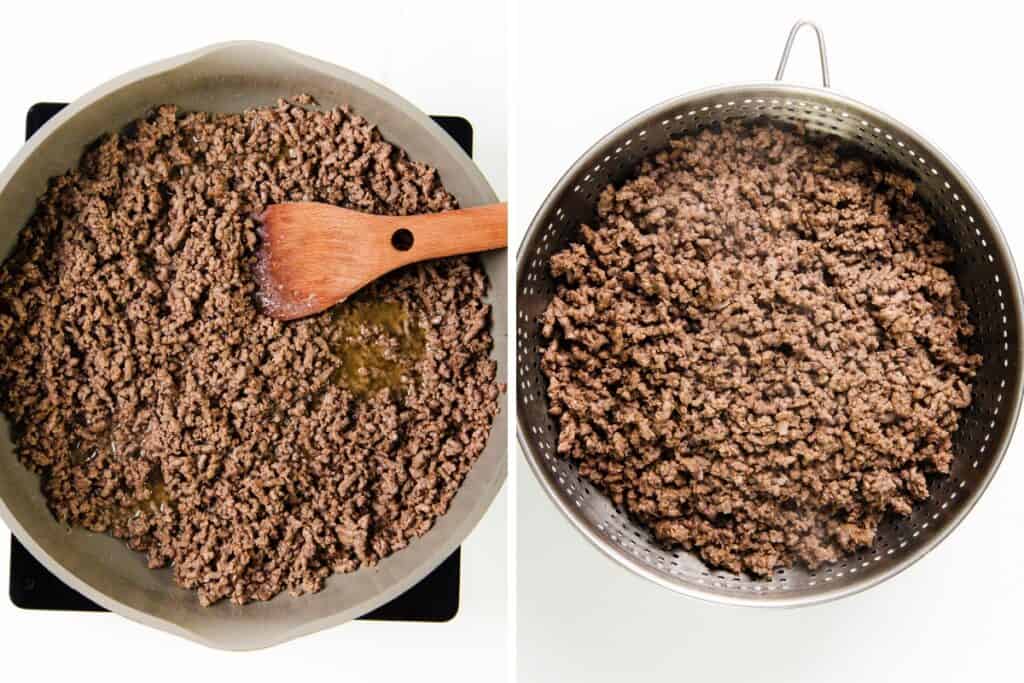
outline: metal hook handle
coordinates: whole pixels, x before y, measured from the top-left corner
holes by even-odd
[[[824,38],[822,30],[813,22],[805,20],[799,20],[792,28],[787,39],[782,55],[775,78],[776,81],[781,81],[789,58],[794,41],[800,29],[806,26],[810,27],[816,34],[820,59],[823,85],[826,89],[830,87],[830,80]]]

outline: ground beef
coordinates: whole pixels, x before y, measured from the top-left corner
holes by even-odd
[[[207,605],[227,597],[237,603],[320,590],[327,575],[371,565],[426,532],[446,509],[484,445],[498,401],[483,269],[471,258],[454,258],[408,267],[379,280],[344,305],[305,320],[282,324],[258,311],[252,274],[259,244],[256,218],[268,204],[286,201],[320,201],[382,215],[433,212],[457,207],[432,167],[412,161],[364,119],[345,108],[314,110],[308,97],[238,114],[185,113],[167,105],[87,149],[77,169],[53,179],[0,275],[0,406],[12,422],[18,456],[40,476],[49,507],[61,522],[112,533],[148,556],[150,567],[172,566],[175,579]]]
[[[802,131],[761,125],[728,125],[670,142],[670,147],[643,160],[627,183],[601,192],[594,226],[580,225],[579,242],[550,257],[557,290],[541,321],[546,346],[540,366],[548,381],[549,409],[559,422],[558,452],[579,464],[579,471],[667,545],[695,551],[711,566],[760,575],[799,563],[814,567],[871,544],[886,515],[906,515],[929,495],[927,477],[950,473],[952,441],[981,358],[965,349],[973,328],[956,282],[946,267],[953,261],[952,247],[937,238],[911,177],[849,152],[835,139],[811,139]]]

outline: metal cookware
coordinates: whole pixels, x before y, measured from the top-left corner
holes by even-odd
[[[329,578],[323,592],[298,598],[283,594],[270,601],[240,607],[225,601],[208,608],[201,607],[194,593],[174,585],[169,570],[147,570],[145,558],[110,536],[61,527],[48,511],[36,476],[23,467],[15,457],[6,420],[0,422],[0,517],[38,560],[63,581],[105,608],[141,622],[218,648],[254,650],[351,620],[396,597],[428,574],[459,546],[492,502],[505,478],[507,408],[502,404],[485,449],[447,511],[427,534],[373,567]],[[386,138],[407,150],[411,158],[436,166],[447,189],[466,207],[497,202],[497,198],[482,174],[451,138],[427,116],[394,92],[349,71],[267,43],[237,42],[216,45],[138,69],[97,88],[69,105],[32,137],[0,175],[0,250],[9,253],[50,177],[74,167],[87,143],[145,114],[152,106],[171,102],[191,111],[236,112],[255,106],[273,104],[277,98],[309,93],[323,106],[347,104],[378,126]],[[502,250],[481,257],[489,279],[498,381],[506,378],[506,254]]]
[[[824,40],[820,29],[807,22],[797,22],[787,40],[775,81],[705,89],[664,102],[623,123],[590,148],[559,181],[536,215],[518,252],[516,336],[518,437],[524,453],[540,483],[559,508],[586,538],[622,566],[677,592],[717,602],[759,606],[792,606],[823,602],[863,590],[893,576],[924,555],[950,533],[973,507],[994,475],[1013,432],[1021,397],[1022,383],[1020,282],[1001,230],[989,209],[965,175],[938,149],[908,127],[878,111],[830,90]],[[802,124],[808,131],[830,134],[912,172],[919,180],[919,193],[937,219],[945,237],[956,246],[955,274],[978,327],[974,343],[985,360],[977,375],[973,401],[955,435],[955,461],[951,476],[933,485],[930,498],[909,517],[883,524],[873,547],[814,571],[801,568],[779,570],[768,580],[711,569],[693,554],[666,550],[555,453],[558,425],[549,414],[545,380],[539,368],[541,349],[538,322],[555,289],[548,266],[549,257],[573,241],[580,223],[593,220],[598,193],[608,184],[622,184],[640,159],[668,145],[670,137],[688,134],[727,120],[760,119]],[[818,40],[823,88],[798,87],[781,83],[794,37],[804,25],[814,30]]]

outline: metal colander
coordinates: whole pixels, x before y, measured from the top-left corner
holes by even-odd
[[[717,602],[766,606],[790,606],[821,602],[858,592],[897,574],[937,545],[970,512],[996,471],[1015,427],[1022,389],[1020,284],[1011,256],[994,216],[966,177],[938,149],[904,125],[875,110],[826,89],[797,87],[780,83],[795,35],[806,25],[817,34],[824,88],[830,86],[821,30],[808,22],[798,22],[789,34],[775,82],[711,88],[664,102],[624,123],[598,142],[566,173],[538,211],[517,256],[517,403],[519,440],[532,469],[555,503],[584,536],[610,557],[639,574],[675,591]],[[810,131],[830,134],[909,171],[918,179],[918,192],[934,217],[943,237],[956,247],[954,271],[977,328],[972,350],[985,358],[977,376],[973,403],[965,413],[954,439],[955,460],[950,476],[932,483],[930,499],[916,508],[911,516],[883,523],[872,547],[814,571],[801,567],[777,570],[769,579],[759,579],[710,568],[691,552],[668,550],[580,475],[574,466],[555,453],[558,425],[548,413],[547,386],[538,364],[542,350],[538,322],[555,289],[548,266],[549,257],[575,240],[579,224],[594,220],[596,199],[603,187],[624,182],[640,159],[668,145],[671,137],[694,133],[722,121],[762,119],[801,124]]]

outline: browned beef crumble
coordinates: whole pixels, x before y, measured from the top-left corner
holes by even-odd
[[[432,168],[411,160],[362,118],[343,108],[322,111],[305,108],[309,97],[239,114],[184,113],[165,105],[119,134],[106,136],[85,153],[77,170],[53,179],[0,275],[0,406],[13,423],[20,460],[40,475],[51,510],[64,523],[112,533],[148,556],[150,567],[171,565],[178,584],[197,591],[200,602],[268,600],[285,589],[296,595],[321,589],[326,576],[373,564],[426,532],[446,509],[483,447],[498,403],[484,274],[475,260],[453,258],[410,267],[383,278],[337,309],[295,323],[282,323],[259,313],[252,274],[259,238],[255,219],[270,202],[321,201],[376,214],[433,212],[457,207]]]
[[[944,266],[953,261],[952,247],[936,238],[910,177],[844,153],[836,139],[810,139],[803,131],[736,124],[686,137],[641,162],[631,180],[601,192],[594,226],[580,225],[580,240],[549,260],[558,289],[543,317],[542,335],[549,341],[542,360],[552,412],[559,422],[558,452],[578,463],[579,471],[668,545],[695,551],[712,566],[760,575],[799,563],[814,567],[871,544],[886,514],[907,515],[929,495],[927,475],[949,474],[959,416],[971,401],[971,383],[981,359],[965,350],[973,330],[956,282]]]

